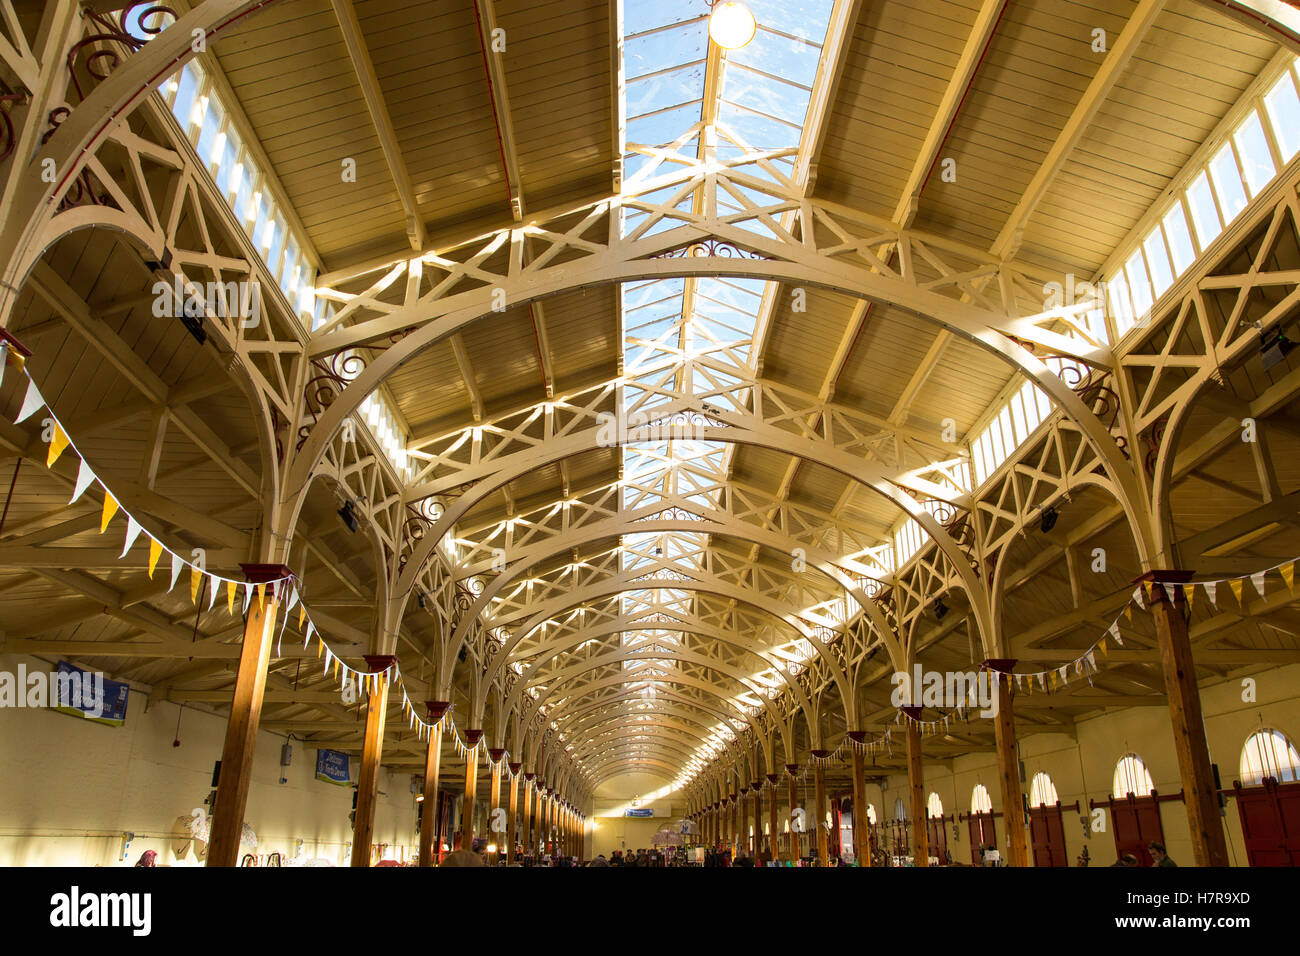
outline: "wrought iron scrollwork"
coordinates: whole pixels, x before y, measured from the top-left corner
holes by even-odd
[[[744,249],[730,242],[715,238],[692,243],[659,254],[653,257],[658,259],[679,258],[707,258],[711,257],[728,258],[741,258],[770,261],[770,257],[750,250]]]
[[[164,29],[178,18],[176,11],[165,5],[154,2],[136,2],[126,6],[117,19],[107,14],[88,10],[85,16],[89,33],[69,49],[66,60],[71,81],[79,99],[84,99],[87,91],[82,87],[81,76],[82,71],[96,83],[104,81],[121,62],[122,57],[117,45],[122,45],[132,52],[139,50],[148,40],[162,33]],[[131,31],[133,25],[139,34]]]

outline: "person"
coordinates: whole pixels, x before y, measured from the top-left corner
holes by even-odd
[[[754,862],[747,850],[742,849],[738,853],[734,863],[735,867],[746,867],[753,868]]]
[[[469,850],[463,849],[455,849],[448,854],[438,866],[447,867],[480,867],[486,865],[482,856]]]
[[[1087,867],[1090,862],[1090,856],[1088,848],[1085,846],[1082,852],[1078,857],[1076,861],[1076,867]]]
[[[1131,853],[1124,853],[1116,862],[1110,865],[1112,867],[1139,867],[1140,863],[1135,855]]]
[[[611,865],[602,853],[594,858],[589,865],[593,867],[607,867]]]
[[[1177,865],[1167,854],[1164,845],[1153,840],[1148,846],[1148,850],[1152,857],[1154,866],[1159,867],[1177,867]]]

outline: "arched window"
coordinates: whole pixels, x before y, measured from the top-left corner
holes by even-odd
[[[1154,786],[1151,776],[1140,757],[1135,754],[1128,754],[1121,758],[1117,764],[1113,780],[1113,797],[1122,798],[1131,794],[1137,797],[1149,796],[1153,791]]]
[[[1055,806],[1059,801],[1058,795],[1055,786],[1048,775],[1040,772],[1035,774],[1031,781],[1030,798],[1031,807],[1050,806]]]
[[[877,822],[877,813],[874,804],[869,803],[867,806],[867,819],[870,825],[875,825]]]
[[[894,819],[899,821],[906,820],[906,812],[903,799],[900,797],[896,799],[894,807]]]
[[[1243,785],[1259,785],[1267,778],[1273,778],[1280,783],[1293,782],[1300,778],[1300,752],[1283,732],[1270,728],[1262,728],[1251,735],[1244,745],[1240,760],[1240,774]]]
[[[936,792],[931,792],[928,797],[927,810],[927,816],[930,818],[943,818],[943,807],[942,802],[939,796]]]
[[[989,794],[985,786],[981,784],[977,784],[972,791],[971,802],[971,813],[992,813],[991,800]]]

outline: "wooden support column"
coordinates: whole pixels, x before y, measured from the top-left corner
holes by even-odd
[[[1015,659],[992,659],[984,663],[991,677],[997,680],[997,713],[994,719],[995,739],[1008,850],[1008,866],[1025,867],[1030,865],[1026,820],[1011,689],[1011,674],[1016,663]]]
[[[852,767],[853,828],[854,855],[859,866],[872,866],[867,813],[867,803],[865,793],[864,760],[862,750],[866,735],[863,731],[849,731]]]
[[[441,848],[437,840],[438,781],[440,770],[442,731],[441,719],[449,706],[449,702],[439,701],[426,701],[428,719],[432,726],[429,733],[420,817],[420,839],[418,863],[422,867],[435,866],[438,860]]]
[[[533,782],[535,775],[531,773],[525,773],[523,787],[523,837],[522,842],[525,855],[533,855],[533,842],[532,811],[531,807],[532,801]]]
[[[762,819],[762,798],[761,794],[762,780],[751,782],[753,826],[754,834],[750,851],[756,859],[759,855],[762,845],[763,834]]]
[[[478,767],[478,744],[483,734],[482,730],[468,729],[466,733],[466,742],[469,749],[466,759],[465,787],[462,811],[461,848],[472,851],[474,838],[474,814],[477,789]]]
[[[789,813],[789,821],[791,837],[791,848],[792,860],[797,862],[801,857],[801,836],[795,825],[797,818],[795,812],[797,805],[796,776],[800,768],[798,764],[786,764],[787,774]]]
[[[487,829],[489,833],[489,841],[497,846],[497,850],[489,858],[489,862],[495,864],[501,853],[501,845],[506,831],[504,827],[498,831],[493,828],[496,811],[500,806],[500,801],[502,762],[505,753],[504,749],[492,749],[488,751],[491,764],[490,797]]]
[[[769,789],[768,809],[769,817],[768,823],[767,846],[772,859],[776,860],[779,837],[778,820],[778,786],[780,779],[779,774],[767,774]]]
[[[251,601],[245,625],[234,691],[222,754],[215,804],[211,809],[211,825],[207,866],[234,866],[238,864],[241,837],[269,661],[275,633],[274,623],[283,595],[278,594],[259,603],[256,599]],[[258,584],[288,578],[291,572],[282,565],[240,565],[248,581]]]
[[[369,680],[361,765],[357,786],[357,795],[353,826],[352,867],[370,867],[370,859],[378,781],[387,709],[389,683],[387,671],[397,660],[391,655],[366,655],[365,660],[369,671],[377,675]]]
[[[737,799],[738,828],[737,841],[737,855],[748,850],[748,837],[749,823],[748,804],[745,798],[748,792],[748,787],[743,785],[739,787]]]
[[[921,736],[919,723],[920,707],[902,707],[903,712],[911,719],[906,721],[906,738],[910,807],[912,827],[912,852],[915,867],[927,867],[929,858],[927,809],[924,789]]]
[[[1150,572],[1138,579],[1146,594],[1155,625],[1184,797],[1195,864],[1199,866],[1226,867],[1230,865],[1223,826],[1220,814],[1188,631],[1187,608],[1181,585],[1191,580],[1192,572],[1159,570]]]
[[[516,847],[518,840],[518,796],[519,772],[522,765],[518,762],[507,764],[510,776],[508,795],[507,824],[507,865],[513,865],[516,861]]]
[[[823,762],[830,752],[823,750],[812,750],[815,787],[817,848],[820,864],[824,867],[829,865],[829,834],[825,824],[825,820],[827,812],[825,783]]]

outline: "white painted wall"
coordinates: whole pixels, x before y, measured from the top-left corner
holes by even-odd
[[[176,818],[202,806],[210,787],[213,763],[221,757],[226,721],[221,717],[163,702],[146,710],[147,696],[132,690],[125,726],[109,727],[51,710],[0,709],[0,865],[131,866],[148,848],[158,851],[158,865],[201,865],[191,850],[178,859],[167,836],[176,830]],[[285,859],[322,857],[339,866],[348,864],[352,789],[315,780],[315,751],[296,741],[286,784],[279,784],[282,736],[263,732],[258,736],[253,775],[245,820],[259,836],[259,854],[279,850]],[[414,857],[418,848],[416,803],[409,791],[409,774],[381,774],[373,840],[391,845],[383,856],[398,859]],[[0,670],[14,671],[22,660],[30,670],[50,666],[33,658],[0,654]],[[122,831],[135,832],[127,860],[120,859]],[[173,747],[179,713],[181,747]],[[352,771],[354,781],[359,769],[354,757]]]
[[[1025,766],[1025,795],[1036,772],[1050,775],[1063,805],[1079,802],[1080,810],[1063,810],[1064,835],[1071,867],[1086,844],[1093,866],[1107,866],[1116,860],[1112,832],[1094,833],[1086,841],[1079,817],[1087,812],[1089,798],[1101,802],[1110,794],[1116,762],[1127,753],[1136,752],[1147,766],[1158,794],[1174,795],[1182,789],[1167,706],[1152,706],[1120,710],[1077,723],[1077,741],[1066,734],[1035,734],[1021,738],[1020,756]],[[1249,734],[1265,725],[1281,730],[1300,746],[1300,665],[1290,665],[1254,674],[1257,702],[1243,703],[1241,676],[1201,687],[1202,706],[1211,758],[1219,767],[1222,786],[1229,789],[1239,776],[1240,753]],[[988,789],[995,812],[1003,810],[995,756],[990,753],[924,763],[925,793],[938,792],[946,815],[970,811],[971,790],[980,782]],[[1193,861],[1186,814],[1180,801],[1160,804],[1166,846],[1174,861],[1189,866]],[[906,774],[890,774],[887,792],[869,783],[866,794],[881,821],[892,818],[895,799],[906,796]],[[1232,865],[1248,864],[1234,800],[1229,797],[1225,822]],[[954,841],[950,825],[946,837],[955,861],[970,862],[968,830],[963,822]],[[1001,817],[996,824],[999,848],[1007,853],[1006,831]]]

